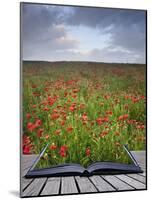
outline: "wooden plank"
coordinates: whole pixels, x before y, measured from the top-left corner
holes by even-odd
[[[90,193],[97,192],[97,190],[87,177],[82,177],[76,176],[75,178],[79,187],[81,193]]]
[[[91,176],[90,178],[93,183],[94,183],[95,187],[97,187],[97,188],[100,192],[109,191],[115,191],[115,188],[114,188],[107,182],[101,177],[99,176]]]
[[[42,191],[40,195],[42,196],[43,195],[52,195],[59,194],[60,182],[60,177],[51,177],[53,178],[48,178],[48,179],[45,186]]]
[[[77,189],[74,177],[70,176],[72,177],[62,177],[61,186],[61,194],[78,193],[78,189]]]
[[[146,183],[146,177],[142,176],[138,174],[127,174],[128,176],[133,178],[143,183]]]
[[[134,188],[130,186],[116,177],[117,176],[109,175],[103,175],[102,177],[113,186],[118,190],[133,190]]]
[[[36,158],[38,156],[34,154],[32,155],[22,155],[21,161],[21,165],[22,169],[26,169],[24,168],[31,166],[29,165],[33,165],[32,164]]]
[[[137,173],[141,176],[147,177],[146,176],[146,172],[142,172],[144,173]]]
[[[136,189],[145,189],[146,187],[146,185],[138,181],[137,181],[134,179],[125,175],[116,175],[116,177],[130,185]]]
[[[29,179],[21,178],[21,190],[23,191],[33,180],[34,179]]]
[[[25,176],[25,175],[33,163],[37,156],[38,155],[23,155],[23,157],[21,161],[21,177]]]
[[[132,155],[134,156],[141,168],[146,169],[146,152],[144,151],[131,151]]]
[[[27,187],[25,191],[22,192],[22,197],[28,196],[26,197],[33,196],[38,196],[47,178],[35,178],[37,179],[33,179],[35,180]]]

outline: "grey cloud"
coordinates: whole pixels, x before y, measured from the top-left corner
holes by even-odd
[[[51,6],[51,7],[35,4],[34,5],[24,4],[23,7],[23,14],[22,18],[23,24],[22,28],[23,40],[23,55],[25,59],[30,57],[31,58],[36,56],[36,55],[42,58],[43,58],[44,54],[48,54],[47,52],[51,53],[51,51],[54,51],[64,49],[71,49],[76,47],[78,43],[75,39],[68,35],[65,27],[62,23],[62,20],[60,12],[60,7],[55,7]]]
[[[73,8],[73,15],[68,18],[67,23],[68,23],[73,26],[81,25],[99,29],[101,33],[106,33],[110,32],[111,36],[110,40],[110,44],[112,48],[116,47],[120,47],[132,52],[132,54],[136,53],[136,55],[138,54],[143,54],[144,58],[145,56],[145,48],[146,26],[145,22],[146,18],[145,11],[129,10],[106,9],[92,8],[94,9],[88,8]]]
[[[78,7],[48,6],[36,4],[27,4],[23,4],[22,26],[23,44],[22,42],[23,50],[23,57],[29,59],[35,58],[48,60],[53,58],[60,59],[65,60],[63,59],[72,60],[88,60],[92,59],[93,60],[110,62],[119,60],[121,62],[126,60],[130,62],[136,61],[137,62],[145,62],[145,29],[146,31],[145,22],[145,11],[110,9],[94,8]],[[100,31],[100,34],[110,34],[110,41],[107,43],[110,44],[103,49],[95,49],[95,48],[88,52],[79,52],[78,47],[79,43],[76,39],[71,37],[68,33],[67,27],[77,27],[81,25],[89,27]]]

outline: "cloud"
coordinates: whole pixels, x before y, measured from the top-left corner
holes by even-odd
[[[49,54],[53,51],[56,51],[64,49],[73,49],[77,47],[78,41],[68,34],[66,28],[62,23],[61,25],[60,12],[60,8],[50,7],[38,5],[33,5],[27,6],[27,4],[26,3],[23,7],[23,27],[22,31],[23,37],[23,54],[25,59],[35,57],[43,59],[43,57],[46,57],[45,53],[49,58]]]
[[[132,52],[132,54],[136,53],[136,55],[138,54],[141,56],[142,53],[145,58],[145,48],[146,26],[145,22],[146,18],[146,11],[128,10],[107,9],[93,8],[78,8],[80,9],[73,8],[72,16],[68,18],[66,23],[68,23],[72,26],[76,26],[80,25],[83,26],[87,26],[93,28],[99,29],[101,34],[110,33],[111,37],[110,38],[110,47],[114,48],[115,47],[121,48]]]
[[[145,62],[145,54],[146,20],[146,12],[144,11],[131,10],[113,9],[94,8],[78,7],[50,6],[35,4],[31,4],[23,3],[22,22],[22,46],[23,58],[26,59],[53,60],[90,60],[106,62]],[[101,38],[100,45],[102,40],[105,47],[102,49],[95,46],[97,42],[97,38],[95,35],[95,45],[89,42],[86,44],[82,41],[83,33],[81,32],[82,37],[79,36],[77,37],[72,35],[69,30],[78,30],[79,26],[82,32],[82,27],[86,27],[99,33]],[[89,51],[83,48],[85,47],[89,47]],[[105,36],[110,35],[109,39]],[[89,32],[86,37],[89,38]],[[106,41],[102,39],[106,37]]]

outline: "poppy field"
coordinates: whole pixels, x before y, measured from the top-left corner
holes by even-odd
[[[111,64],[87,62],[53,62],[23,61],[23,68],[22,108],[23,114],[23,133],[22,146],[24,154],[38,154],[48,143],[49,145],[43,157],[41,165],[43,167],[50,165],[56,165],[62,163],[78,163],[86,167],[91,163],[97,161],[112,161],[116,162],[129,163],[129,159],[126,155],[122,145],[127,143],[130,150],[141,150],[145,149],[146,141],[146,79],[146,66],[134,64]]]

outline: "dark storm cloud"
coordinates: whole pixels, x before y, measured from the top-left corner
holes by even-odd
[[[90,59],[98,61],[108,61],[113,60],[121,62],[124,61],[141,62],[145,62],[145,29],[146,31],[145,22],[145,11],[128,10],[110,9],[95,8],[77,7],[72,7],[56,6],[48,5],[50,6],[35,4],[28,4],[24,3],[22,7],[23,10],[22,15],[22,33],[23,59],[42,59],[49,60],[49,58],[54,60],[57,59],[61,60],[61,55],[63,60],[67,58],[72,60],[76,59],[83,60]],[[99,29],[100,36],[110,33],[110,40],[106,42],[106,47],[102,49],[95,48],[95,45],[90,51],[80,52],[78,49],[79,45],[82,45],[76,39],[71,37],[68,33],[68,28],[71,27],[80,27],[88,27],[98,31]]]
[[[43,58],[44,55],[46,57],[45,53],[49,58],[49,55],[52,51],[64,49],[71,49],[77,46],[77,41],[68,36],[68,35],[65,28],[62,23],[63,23],[61,13],[62,15],[61,9],[60,7],[39,5],[37,4],[23,4],[23,14],[22,18],[23,24],[22,28],[23,40],[23,55],[25,59],[28,58],[36,57]]]
[[[67,23],[71,24],[72,25],[80,25],[78,24],[94,27],[106,28],[109,27],[110,25],[123,26],[128,26],[132,24],[136,24],[141,22],[143,26],[143,22],[145,22],[145,11],[132,10],[116,9],[95,8],[88,8],[84,7],[78,8],[75,7],[71,9],[73,10],[73,11],[69,18],[67,19]]]
[[[73,8],[73,12],[71,16],[67,19],[67,23],[68,23],[73,26],[79,25],[92,27],[93,28],[97,28],[102,32],[105,34],[105,32],[110,32],[111,36],[110,44],[109,48],[111,48],[120,47],[133,52],[134,53],[138,54],[145,54],[145,33],[146,29],[145,24],[146,17],[145,15],[145,11],[129,10],[106,9],[94,8],[95,9],[87,8]],[[144,59],[145,59],[145,55],[144,55]]]

